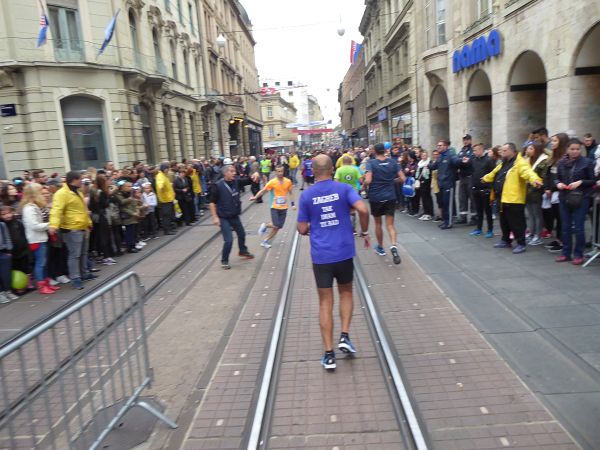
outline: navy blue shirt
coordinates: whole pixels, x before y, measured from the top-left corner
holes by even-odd
[[[395,159],[387,158],[384,160],[372,159],[367,162],[366,167],[366,171],[372,173],[372,180],[369,186],[369,201],[375,202],[394,201],[396,200],[396,193],[394,184],[400,170],[400,167],[398,163]]]

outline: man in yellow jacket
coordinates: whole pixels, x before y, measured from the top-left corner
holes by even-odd
[[[527,183],[540,188],[543,184],[542,179],[533,171],[531,167],[518,152],[515,143],[507,143],[501,148],[502,162],[493,171],[481,178],[482,182],[492,183],[496,199],[500,201],[500,223],[502,231],[502,239],[493,247],[498,248],[512,248],[510,235],[511,231],[517,244],[513,250],[514,255],[526,252],[525,229],[526,231],[525,203],[527,188]]]
[[[290,156],[289,160],[290,178],[293,184],[293,185],[297,185],[297,174],[298,168],[300,165],[300,160],[295,150],[293,150]]]
[[[56,235],[60,229],[62,239],[68,248],[68,269],[73,289],[83,289],[82,281],[98,278],[86,270],[86,260],[88,251],[89,231],[93,226],[83,194],[78,190],[81,186],[81,173],[76,171],[71,171],[66,174],[66,183],[53,195],[48,230],[50,235]]]
[[[171,235],[176,233],[173,230],[173,222],[175,215],[174,202],[175,198],[175,194],[172,183],[167,173],[169,170],[169,163],[164,162],[159,165],[159,171],[156,176],[155,180],[156,184],[157,205],[161,224],[165,235]]]

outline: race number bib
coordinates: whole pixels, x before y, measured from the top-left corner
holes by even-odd
[[[282,205],[286,205],[287,201],[285,196],[279,196],[275,197],[275,204],[280,206]]]

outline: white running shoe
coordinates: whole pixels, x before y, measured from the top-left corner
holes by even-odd
[[[269,242],[265,240],[266,241],[262,241],[260,245],[263,247],[268,249],[272,247],[272,246]]]
[[[50,278],[49,281],[50,286],[55,286],[59,284],[60,284],[60,282],[54,279]]]
[[[67,284],[71,282],[71,281],[66,275],[62,275],[58,277],[57,276],[56,281],[62,284]]]
[[[265,223],[261,223],[260,227],[259,225],[258,234],[260,235],[264,235],[266,233],[267,229],[267,224]]]

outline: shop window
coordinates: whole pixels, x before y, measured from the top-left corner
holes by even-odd
[[[80,29],[79,16],[76,2],[66,2],[73,7],[56,6],[49,4],[48,9],[52,40],[57,60],[62,61],[82,61],[84,58],[84,49]]]
[[[100,168],[109,159],[106,151],[103,108],[102,101],[84,96],[71,96],[61,100],[61,108],[69,158],[70,170],[82,170],[92,167]]]

